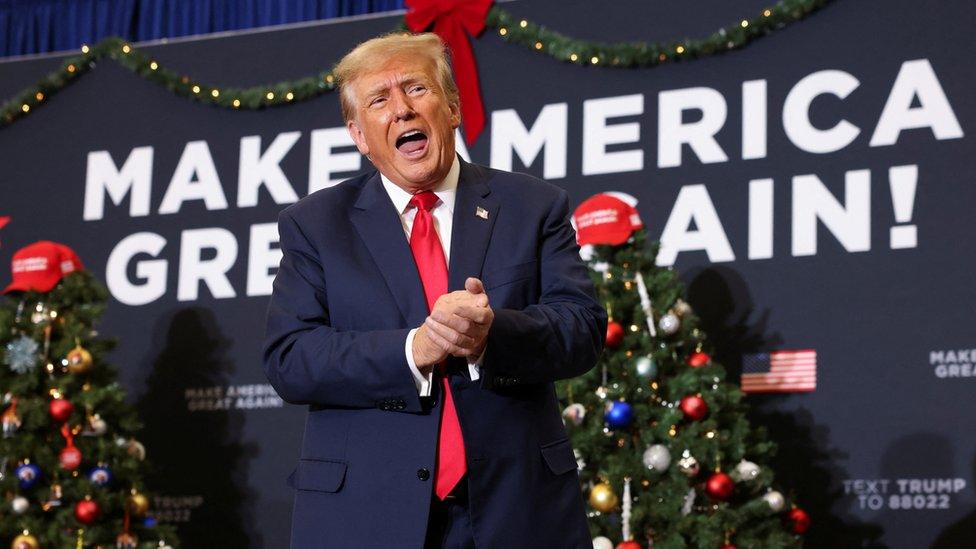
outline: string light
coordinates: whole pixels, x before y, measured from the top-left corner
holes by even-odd
[[[763,11],[763,16],[766,17],[770,17],[772,12],[768,9],[767,9]]]
[[[667,60],[667,58],[666,54],[662,53],[660,55],[659,53],[658,60],[661,62],[663,62]]]
[[[26,113],[29,112],[30,108],[31,107],[27,104],[23,104],[21,108],[22,108],[22,111]]]
[[[501,36],[504,36],[508,34],[507,28],[503,27],[498,31]]]
[[[150,64],[150,68],[154,71],[158,69],[158,63],[154,61],[153,60]]]
[[[235,98],[232,103],[233,107],[235,108],[239,108],[241,104],[240,100]]]
[[[523,19],[524,20],[521,20],[519,24],[521,28],[526,28],[528,25],[528,21]]]
[[[35,96],[36,100],[38,101],[42,101],[44,98],[45,97],[43,93],[41,92],[37,92]],[[52,311],[53,314],[56,311]]]
[[[599,59],[597,56],[593,56],[590,61],[592,62],[590,63],[596,65],[599,61]]]
[[[88,54],[90,50],[89,46],[87,44],[83,44],[81,47],[81,52],[84,54]]]
[[[534,47],[535,47],[536,50],[540,50],[543,48],[543,44],[540,42],[536,42]]]
[[[275,96],[274,93],[269,91],[266,95],[266,99],[270,101],[274,99]]]
[[[574,62],[578,60],[578,56],[576,53],[572,53],[570,56],[570,60]]]
[[[293,100],[294,96],[295,95],[291,92],[288,92],[286,95],[286,100],[289,101]]]
[[[742,20],[740,24],[742,28],[747,28],[749,24],[750,23],[746,20]]]
[[[211,92],[212,97],[216,98],[219,97],[219,90],[215,89],[214,88]]]
[[[192,88],[193,93],[198,94],[200,93],[201,89],[199,85],[194,85]]]
[[[66,70],[70,73],[74,73],[76,69],[75,65],[73,64],[69,64],[66,68]]]
[[[131,48],[128,44],[124,44],[121,48],[123,53],[128,54],[131,52]]]
[[[325,81],[330,84],[334,82],[334,77],[332,74],[328,74],[325,78]]]
[[[676,52],[679,54],[683,54],[685,50],[686,49],[682,46],[680,45],[676,47]]]

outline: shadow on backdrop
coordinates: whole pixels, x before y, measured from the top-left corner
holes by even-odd
[[[778,444],[779,450],[769,465],[774,469],[778,485],[794,492],[798,503],[811,515],[812,527],[804,537],[805,547],[867,547],[874,548],[883,547],[878,540],[883,532],[879,525],[860,522],[857,518],[838,516],[831,511],[844,496],[840,479],[847,478],[847,472],[836,464],[846,456],[840,451],[830,448],[829,428],[816,424],[812,414],[802,409],[792,412],[777,411],[778,404],[790,397],[758,394],[747,397],[750,405],[749,419],[752,425],[765,427],[771,440]],[[684,277],[688,282],[688,301],[701,320],[701,326],[714,348],[714,358],[726,368],[729,382],[738,383],[741,375],[743,355],[777,349],[783,342],[778,334],[767,334],[770,310],[763,310],[754,321],[754,305],[748,288],[742,277],[731,268],[711,266],[703,269],[691,269]]]
[[[940,472],[954,470],[955,452],[951,441],[945,437],[930,433],[917,433],[899,438],[888,447],[881,460],[882,475],[894,483],[895,479],[911,479],[919,477],[919,471],[927,471],[926,477],[941,478]],[[956,522],[946,527],[931,544],[932,549],[966,549],[976,547],[976,510]],[[901,502],[911,497],[914,506],[922,503],[924,507],[940,505],[941,498],[937,495],[922,494],[926,497],[919,498],[913,493],[907,491]],[[937,508],[930,510],[915,508],[910,512],[923,522],[928,514],[938,519],[945,511]],[[905,511],[893,510],[887,505],[884,510],[888,520],[896,520],[901,517],[905,517]],[[956,505],[959,494],[948,494],[950,505]],[[894,486],[888,493],[900,493]],[[967,493],[972,493],[972,488],[968,487],[963,490]]]
[[[262,547],[262,540],[259,532],[249,532],[246,484],[247,457],[256,450],[240,444],[243,416],[240,410],[189,411],[185,394],[187,388],[226,387],[235,366],[224,357],[230,341],[221,334],[213,313],[208,309],[194,307],[177,310],[173,315],[161,315],[154,329],[153,342],[163,342],[163,347],[154,360],[153,369],[147,381],[147,390],[136,406],[146,426],[142,436],[153,464],[153,470],[148,479],[159,495],[178,499],[190,496],[188,501],[178,501],[175,509],[153,506],[162,521],[175,520],[183,547]],[[194,496],[202,496],[202,504],[195,507]]]

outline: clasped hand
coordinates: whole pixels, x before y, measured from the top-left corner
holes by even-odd
[[[465,289],[442,295],[435,303],[433,310],[414,335],[413,346],[414,361],[418,369],[425,371],[450,356],[465,357],[472,361],[477,359],[484,352],[488,334],[494,315],[482,283],[479,279],[471,277],[465,281]]]

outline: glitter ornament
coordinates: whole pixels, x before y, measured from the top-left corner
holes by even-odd
[[[678,316],[671,312],[665,313],[667,314],[662,315],[658,322],[658,327],[662,333],[669,336],[674,334],[680,329],[680,320]]]
[[[29,503],[27,499],[21,496],[16,496],[11,502],[11,507],[14,513],[19,515],[25,513],[29,507]]]
[[[649,469],[660,472],[667,470],[671,461],[671,456],[669,450],[664,445],[656,444],[647,448],[643,454],[642,459],[643,464]]]

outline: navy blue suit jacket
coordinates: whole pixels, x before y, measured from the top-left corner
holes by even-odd
[[[420,280],[398,215],[376,171],[312,194],[282,211],[279,218],[280,243],[283,253],[268,312],[264,360],[265,374],[284,401],[309,405],[300,461],[289,482],[296,490],[292,530],[292,547],[423,547],[432,493],[441,398],[435,382],[432,398],[420,398],[403,349],[409,330],[422,324],[428,312]],[[594,365],[602,348],[607,315],[597,300],[568,219],[568,195],[559,188],[526,175],[504,172],[462,162],[455,204],[449,271],[449,290],[460,290],[468,276],[481,277],[495,315],[480,379],[472,383],[464,360],[451,358],[447,368],[466,447],[472,528],[478,547],[591,547],[574,456],[563,425],[552,381],[582,374]],[[478,207],[488,212],[487,219],[475,214]]]

